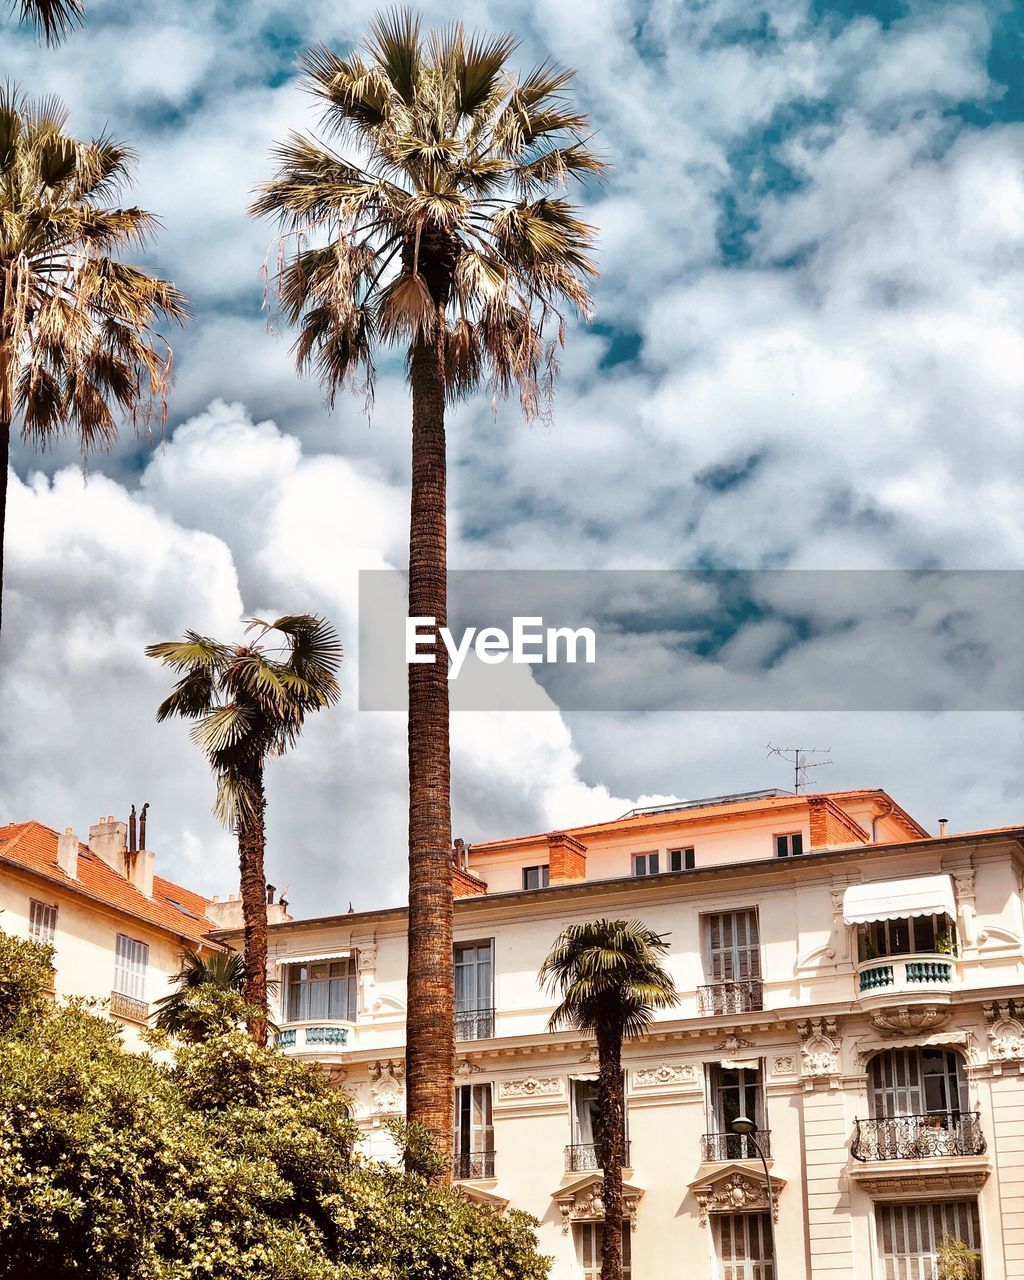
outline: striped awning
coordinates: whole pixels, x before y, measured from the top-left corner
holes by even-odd
[[[292,965],[306,965],[350,958],[353,954],[351,950],[341,950],[327,953],[321,953],[312,955],[290,956],[292,955],[278,957],[275,962],[280,967]]]
[[[920,916],[944,915],[956,919],[956,906],[952,880],[948,874],[850,885],[845,891],[843,901],[843,916],[847,925]]]

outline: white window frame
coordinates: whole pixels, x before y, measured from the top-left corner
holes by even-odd
[[[462,1156],[485,1155],[494,1156],[493,1098],[492,1083],[457,1085],[455,1091],[454,1152],[457,1159]]]
[[[358,977],[355,957],[293,963],[283,966],[282,1014],[285,1022],[337,1021],[355,1023],[358,1011]],[[314,997],[318,999],[322,994],[326,996],[323,1013],[313,1008]],[[335,969],[345,971],[333,973]],[[307,976],[301,976],[304,970]]]
[[[549,887],[550,881],[550,864],[538,864],[524,867],[523,866],[522,875],[523,891],[540,889]],[[529,883],[530,879],[535,879],[537,883]]]
[[[115,964],[113,992],[144,1003],[146,976],[148,966],[149,948],[148,944],[118,932],[115,947]]]
[[[701,917],[702,951],[706,981],[711,984],[760,980],[762,976],[760,935],[758,912],[756,906],[723,911],[703,913]]]
[[[904,1280],[932,1280],[936,1273],[937,1249],[943,1237],[949,1235],[962,1239],[975,1252],[981,1266],[979,1274],[983,1274],[984,1266],[979,1208],[976,1197],[960,1200],[949,1200],[905,1203],[901,1201],[875,1205],[875,1228],[877,1251],[881,1274],[897,1274]],[[927,1247],[914,1252],[895,1248],[887,1252],[886,1245],[896,1243],[895,1235],[901,1228],[905,1243],[907,1238],[906,1223],[912,1214],[917,1216],[914,1233],[919,1242],[927,1238]]]
[[[55,904],[42,902],[41,900],[30,899],[30,911],[29,936],[31,941],[50,946],[54,940],[59,907]]]
[[[655,850],[632,854],[632,876],[637,877],[645,877],[658,875],[660,871],[660,858],[659,851]]]
[[[673,872],[678,871],[695,869],[695,848],[691,846],[668,850],[669,870]]]
[[[601,1280],[601,1255],[603,1243],[603,1221],[584,1221],[575,1224],[577,1257],[582,1269],[583,1280]],[[631,1230],[629,1218],[624,1218],[622,1232],[622,1280],[632,1280],[631,1259]]]
[[[773,833],[773,845],[775,858],[802,856],[804,852],[802,831]],[[798,842],[799,848],[794,847]]]
[[[775,1280],[775,1265],[772,1256],[772,1229],[767,1212],[714,1214],[714,1241],[717,1258],[717,1280]],[[725,1257],[727,1245],[725,1237],[727,1230],[730,1237],[728,1247],[734,1256]],[[754,1233],[758,1239],[756,1252],[751,1246]],[[741,1244],[743,1256],[736,1256],[735,1246]]]

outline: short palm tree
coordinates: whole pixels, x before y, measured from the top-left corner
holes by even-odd
[[[324,139],[293,134],[276,149],[277,173],[258,193],[252,212],[277,219],[283,233],[278,291],[284,314],[298,329],[296,364],[318,375],[332,404],[339,388],[359,385],[372,392],[378,349],[397,346],[405,355],[412,400],[412,482],[409,561],[409,614],[446,625],[446,407],[485,385],[498,397],[517,389],[527,418],[545,411],[557,371],[557,351],[565,336],[564,305],[589,316],[593,230],[561,193],[567,180],[597,173],[604,167],[588,146],[587,120],[565,96],[572,73],[544,64],[518,79],[508,66],[515,38],[467,34],[459,22],[428,33],[408,9],[376,17],[365,49],[342,56],[322,46],[303,57],[307,86],[323,105]],[[409,665],[409,904],[407,1086],[408,1116],[432,1133],[442,1151],[451,1150],[454,1055],[449,718],[447,667],[441,662]]]
[[[82,19],[84,15],[84,5],[81,0],[14,0],[12,7],[20,9],[20,20],[33,26],[44,38],[47,44],[56,44],[61,42]]]
[[[603,1198],[605,1208],[601,1280],[622,1280],[623,1165],[625,1132],[621,1052],[623,1040],[641,1037],[650,1027],[655,1010],[673,1006],[679,1000],[671,977],[660,961],[669,949],[666,939],[635,920],[600,920],[566,926],[541,967],[540,981],[562,999],[549,1020],[550,1030],[571,1027],[596,1038],[599,1061],[598,1102],[601,1119],[599,1153],[604,1173]]]
[[[175,989],[155,1002],[154,1024],[156,1028],[183,1039],[194,1041],[202,1039],[205,1032],[205,1020],[197,1016],[189,1002],[188,996],[204,989],[241,994],[245,984],[244,958],[236,952],[215,952],[205,955],[194,952],[182,952],[179,970],[170,980]]]
[[[194,720],[191,739],[205,753],[218,783],[214,813],[237,835],[244,928],[244,996],[250,1005],[267,1010],[267,929],[264,819],[266,804],[264,772],[268,759],[282,754],[298,741],[306,715],[333,704],[340,694],[335,674],[341,658],[341,647],[331,625],[315,615],[290,615],[269,623],[253,620],[246,630],[258,632],[256,639],[233,647],[189,631],[182,640],[149,645],[145,651],[182,675],[171,694],[157,709],[158,722],[173,716]],[[249,1030],[257,1044],[267,1043],[267,1018],[251,1022]],[[263,642],[275,631],[283,642],[273,648]]]
[[[133,156],[127,147],[105,136],[85,143],[65,134],[67,113],[55,98],[32,103],[12,87],[0,88],[0,581],[3,568],[3,532],[12,426],[19,423],[24,436],[41,447],[62,434],[77,438],[84,452],[110,443],[117,435],[119,418],[147,421],[154,410],[162,414],[171,367],[171,350],[155,328],[161,320],[183,321],[187,313],[185,298],[173,285],[118,260],[119,251],[141,245],[156,225],[153,215],[136,207],[118,207],[108,203],[130,178]]]

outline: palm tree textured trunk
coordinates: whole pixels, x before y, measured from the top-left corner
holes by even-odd
[[[622,1170],[625,1157],[622,1068],[621,1063],[622,1032],[614,1027],[601,1030],[597,1036],[599,1061],[598,1103],[601,1120],[601,1155],[604,1173],[603,1191],[604,1215],[601,1272],[602,1280],[622,1280],[623,1183]]]
[[[267,1011],[267,957],[268,941],[266,887],[264,864],[265,842],[265,800],[262,775],[252,781],[256,797],[254,813],[239,821],[237,830],[240,874],[240,889],[244,927],[245,998],[247,1002]],[[268,1031],[267,1020],[266,1016],[249,1024],[249,1034],[257,1045],[266,1045]]]
[[[5,531],[10,445],[11,423],[7,416],[0,412],[0,633],[2,633],[2,616]]]
[[[409,616],[435,619],[435,662],[408,664],[409,858],[408,1002],[406,1056],[407,1119],[426,1128],[446,1155],[452,1150],[454,1071],[454,966],[453,962],[449,726],[449,708],[446,653],[436,628],[446,625],[446,483],[445,384],[442,352],[437,335],[443,331],[443,312],[440,308],[433,336],[418,338],[413,348],[410,372],[413,408],[409,578]]]

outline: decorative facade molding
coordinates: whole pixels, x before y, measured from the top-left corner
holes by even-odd
[[[741,1213],[765,1210],[769,1207],[768,1185],[762,1172],[734,1165],[691,1183],[690,1188],[698,1202],[700,1226],[707,1226],[710,1215],[720,1213]],[[773,1217],[778,1222],[779,1196],[786,1184],[782,1178],[771,1177]]]
[[[1005,1066],[1015,1064],[1020,1072],[1024,1074],[1024,1023],[1019,1016],[1014,1002],[1010,1001],[984,1004],[984,1011],[988,1025],[986,1033],[989,1041],[988,1060],[996,1074],[1000,1074]]]
[[[772,1074],[776,1076],[782,1076],[794,1074],[795,1066],[795,1060],[793,1056],[789,1055],[783,1055],[774,1057],[772,1065]]]
[[[797,1029],[802,1039],[800,1072],[807,1088],[813,1088],[814,1080],[827,1080],[832,1087],[838,1087],[841,1067],[840,1062],[840,1032],[836,1018],[827,1017],[823,1019],[811,1019],[797,1024]]]
[[[912,1198],[923,1195],[977,1193],[989,1177],[991,1168],[986,1158],[968,1158],[958,1157],[955,1161],[899,1162],[899,1169],[880,1170],[867,1165],[851,1168],[850,1173],[858,1186],[874,1199],[885,1200]]]
[[[574,1222],[603,1221],[605,1213],[603,1194],[603,1174],[598,1173],[589,1175],[555,1192],[552,1197],[557,1204],[561,1215],[563,1234],[568,1234]],[[636,1226],[638,1204],[644,1193],[642,1189],[625,1182],[622,1187],[625,1215],[634,1231]]]
[[[481,1073],[483,1069],[478,1065],[472,1062],[468,1057],[464,1057],[456,1063],[455,1072],[456,1076],[468,1076],[466,1075]]]
[[[652,1088],[660,1086],[681,1085],[695,1085],[699,1083],[697,1068],[691,1064],[664,1064],[655,1068],[644,1068],[632,1071],[632,1085],[637,1088]]]
[[[372,1063],[368,1066],[370,1102],[371,1110],[379,1115],[388,1115],[403,1112],[405,1106],[404,1063],[389,1059]]]
[[[911,1005],[899,1007],[873,1010],[870,1014],[871,1023],[879,1030],[896,1035],[918,1034],[928,1031],[942,1029],[953,1017],[953,1008],[931,1005]]]
[[[531,1098],[541,1096],[560,1096],[563,1092],[563,1081],[561,1077],[535,1077],[531,1076],[524,1079],[508,1080],[501,1081],[498,1086],[498,1097],[502,1099]]]
[[[716,1051],[733,1053],[742,1048],[750,1048],[754,1047],[754,1042],[739,1036],[733,1033],[728,1033],[722,1041],[714,1046]]]

